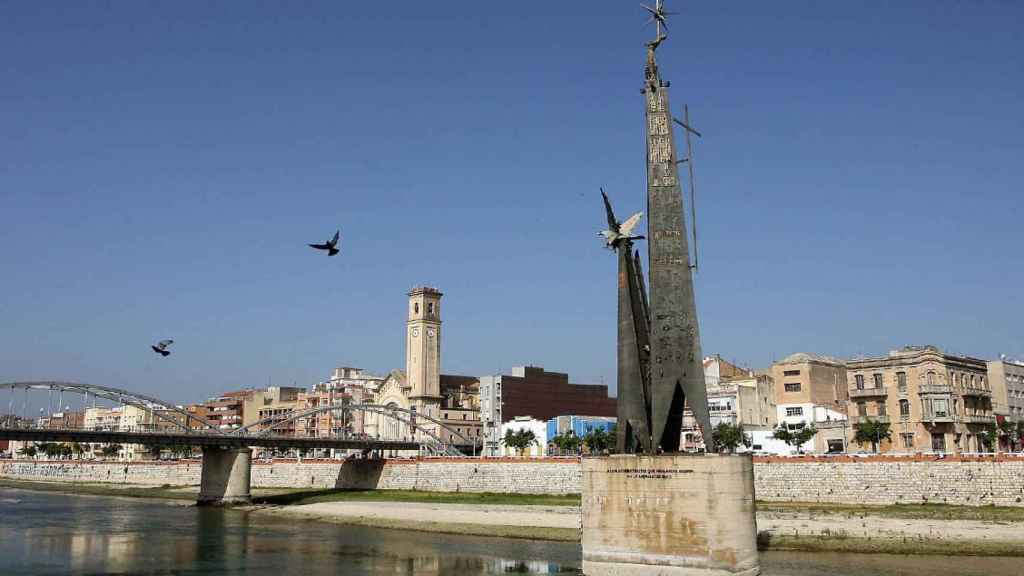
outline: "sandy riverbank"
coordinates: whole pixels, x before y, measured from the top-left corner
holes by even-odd
[[[563,541],[579,541],[580,509],[573,506],[446,504],[403,502],[325,502],[312,504],[279,506],[254,506],[247,509],[256,513],[378,527],[472,535]]]
[[[942,554],[1024,556],[1024,522],[904,518],[894,518],[856,513],[844,514],[794,508],[786,511],[769,510],[757,512],[760,547],[776,550],[829,551],[911,554]],[[382,502],[327,502],[302,505],[253,507],[254,512],[291,517],[369,526],[504,537],[574,541],[579,539],[580,509],[572,506],[503,506]]]

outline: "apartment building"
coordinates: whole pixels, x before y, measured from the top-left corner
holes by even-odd
[[[242,425],[247,427],[252,426],[251,432],[256,433],[272,429],[274,435],[294,436],[296,431],[296,421],[290,420],[299,406],[299,394],[306,392],[303,388],[272,386],[262,390],[252,390],[245,396],[242,408]]]
[[[992,401],[993,411],[997,417],[1001,416],[1012,421],[1024,421],[1024,361],[1007,359],[1003,356],[1000,360],[987,362],[987,370],[992,392]]]
[[[796,353],[772,365],[770,372],[774,381],[775,398],[779,424],[795,429],[811,424],[819,431],[813,439],[800,448],[805,452],[843,452],[847,449],[846,433],[848,392],[846,382],[846,364],[843,360],[821,355],[806,353]]]
[[[773,378],[766,374],[757,375],[752,373],[745,373],[741,376],[735,376],[719,380],[717,384],[707,387],[708,403],[712,428],[722,422],[739,424],[747,428],[756,427],[774,428],[777,424],[778,418]]]
[[[851,425],[866,419],[881,420],[890,423],[891,440],[882,442],[880,451],[952,453],[988,451],[994,447],[986,446],[978,433],[995,422],[992,406],[992,392],[988,377],[988,366],[984,360],[944,353],[935,346],[906,346],[883,357],[851,360],[847,364]]]

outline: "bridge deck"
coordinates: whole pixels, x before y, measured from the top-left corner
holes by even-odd
[[[139,432],[0,428],[0,440],[39,442],[114,443],[123,444],[176,445],[235,447],[260,447],[310,449],[316,448],[369,450],[373,449],[394,450],[418,450],[420,446],[418,442],[383,440],[328,438],[302,438],[275,436],[231,435]],[[473,447],[455,446],[467,453]]]

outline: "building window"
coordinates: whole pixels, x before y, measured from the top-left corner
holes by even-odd
[[[860,374],[856,375],[855,376],[855,385],[857,390],[863,390],[864,388],[864,376]]]
[[[897,379],[898,389],[899,393],[906,393],[907,389],[907,377],[905,372],[897,372]]]
[[[941,433],[932,433],[932,451],[944,452],[946,448],[945,439],[945,435]]]
[[[785,392],[800,392],[801,388],[801,383],[784,383]]]
[[[910,433],[902,433],[900,435],[902,440],[902,444],[903,448],[913,449],[914,445],[914,434]]]
[[[910,402],[906,399],[900,399],[899,401],[900,411],[900,415],[903,417],[910,417]]]
[[[946,399],[937,399],[932,402],[933,413],[935,417],[948,417],[948,405]]]
[[[877,402],[876,407],[878,416],[885,416],[887,415],[885,402]]]
[[[787,417],[798,416],[803,416],[803,411],[802,407],[786,407],[786,413]]]
[[[930,386],[935,384],[935,372],[931,371],[929,371],[926,376],[926,383]]]
[[[873,374],[874,388],[879,389],[883,387],[883,375],[880,373]]]
[[[862,416],[867,416],[866,402],[862,401],[856,403],[858,411],[857,415]]]
[[[419,303],[417,302],[418,303],[414,303],[414,312],[415,314],[419,314],[420,309],[419,307]]]
[[[788,370],[784,371],[784,376],[799,376],[800,374],[800,370]]]

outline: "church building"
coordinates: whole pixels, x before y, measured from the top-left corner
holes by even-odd
[[[392,370],[377,389],[374,404],[399,408],[409,411],[405,416],[413,425],[378,415],[368,416],[364,431],[371,436],[386,439],[435,439],[445,443],[465,444],[478,442],[480,437],[479,398],[479,380],[474,377],[441,374],[441,339],[442,335],[441,302],[443,294],[433,287],[415,287],[409,294],[406,331],[406,368]]]

